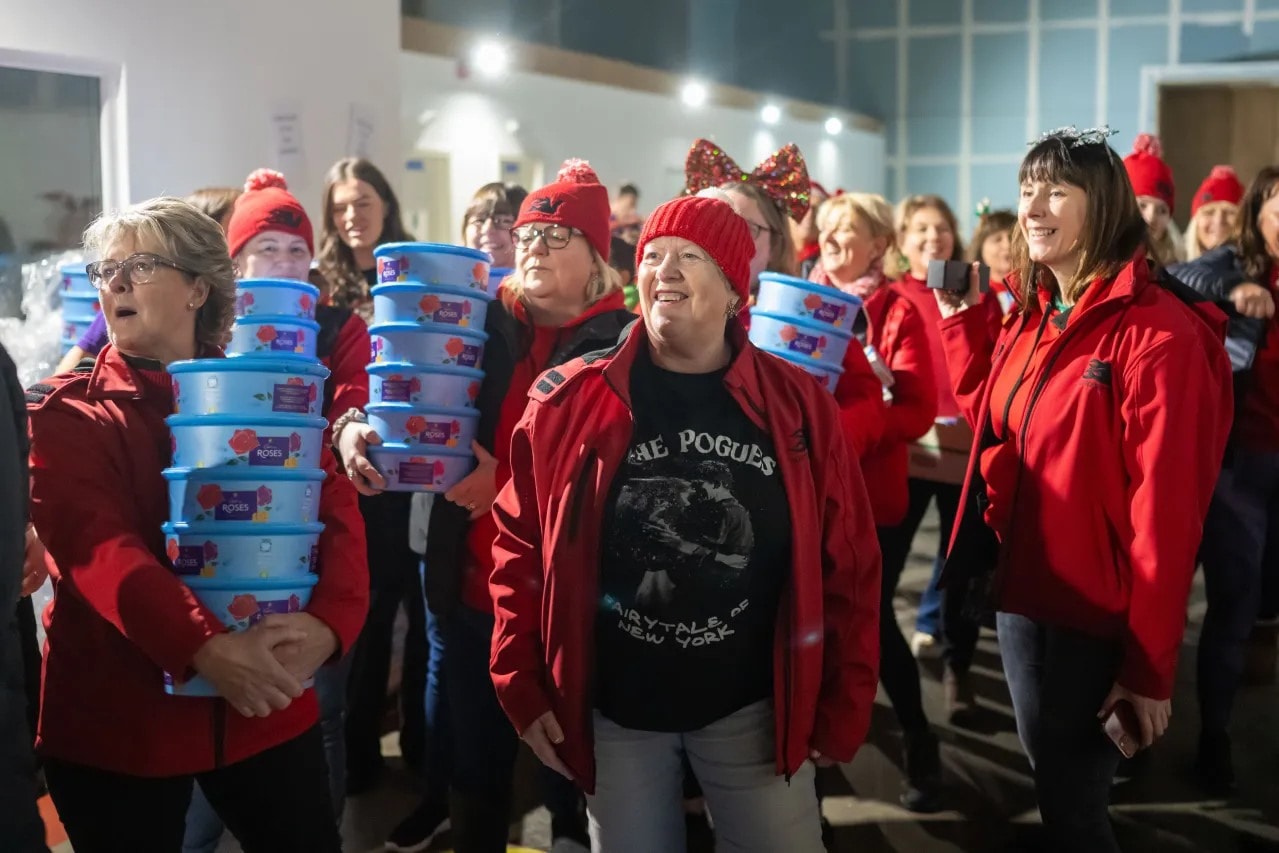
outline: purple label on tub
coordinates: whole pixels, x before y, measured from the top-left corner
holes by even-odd
[[[205,563],[203,546],[179,546],[177,556],[171,561],[176,573],[182,575],[194,575],[199,574]]]
[[[445,446],[452,437],[452,422],[435,422],[428,421],[425,427],[417,436],[419,442],[425,444]]]
[[[474,367],[478,364],[482,348],[480,345],[464,345],[461,351],[457,356],[456,362],[459,366]]]
[[[314,572],[318,571],[319,550],[318,544],[311,546],[309,557],[309,571]]]
[[[249,456],[249,464],[253,466],[282,466],[289,457],[289,437],[259,437],[258,446],[253,449]]]
[[[257,510],[257,491],[223,491],[221,500],[215,507],[214,519],[221,521],[251,521],[253,515]]]
[[[407,263],[406,259],[382,257],[378,259],[378,277],[380,283],[395,282],[399,277],[402,268],[407,272]]]
[[[841,303],[820,302],[822,303],[814,310],[812,315],[814,319],[834,325],[838,325],[842,320],[847,310],[847,306]]]
[[[309,413],[310,386],[291,384],[275,384],[272,399],[272,411],[305,414]]]
[[[398,467],[399,480],[402,484],[415,485],[435,485],[435,478],[436,464],[423,462],[401,462]]]
[[[460,323],[462,319],[469,317],[470,311],[465,309],[469,306],[461,302],[453,302],[445,301],[440,303],[440,307],[435,312],[433,316],[435,322],[455,325]]]
[[[787,345],[787,349],[809,356],[821,349],[821,344],[822,338],[818,336],[796,333]]]
[[[295,331],[278,331],[272,340],[269,348],[273,351],[281,351],[294,352],[299,344],[299,333]]]
[[[291,596],[287,599],[268,601],[258,600],[259,611],[253,620],[255,622],[270,614],[285,614],[301,610],[300,601],[297,596]]]
[[[410,390],[411,382],[408,380],[384,380],[381,385],[381,398],[382,402],[410,402]]]

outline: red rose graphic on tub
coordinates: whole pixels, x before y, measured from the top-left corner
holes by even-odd
[[[231,449],[238,455],[243,455],[248,453],[259,445],[259,441],[255,431],[251,429],[240,429],[235,431],[232,438],[227,442]]]
[[[816,310],[821,306],[822,302],[821,298],[816,294],[810,294],[803,300],[803,304],[810,312]]]
[[[290,434],[289,441],[289,447],[291,452],[296,452],[300,450],[301,446],[301,435],[295,432]]]
[[[292,385],[300,385],[304,384],[303,378],[294,376],[287,379],[287,384]]]
[[[218,549],[216,544],[212,541],[206,541],[203,546],[204,557],[206,561],[211,561],[216,559],[218,555]]]
[[[246,592],[233,597],[226,609],[228,614],[238,621],[249,619],[260,612],[260,606],[255,596]]]
[[[293,613],[301,610],[301,605],[300,598],[295,594],[291,594],[288,600],[288,612]]]
[[[427,423],[424,417],[415,415],[408,418],[405,423],[405,427],[406,435],[410,437],[414,436],[422,432],[425,428]]]
[[[273,496],[271,490],[265,486],[260,486],[256,494],[258,505],[263,506],[270,504]]]
[[[786,325],[778,333],[778,337],[785,343],[789,343],[797,337],[798,333],[794,326]]]
[[[171,562],[176,561],[180,553],[178,540],[174,538],[167,539],[166,554]]]
[[[444,347],[446,354],[453,358],[457,358],[464,350],[464,345],[461,338],[454,337],[449,339]]]
[[[251,306],[254,304],[255,300],[252,292],[246,292],[241,293],[242,304],[246,306]]]
[[[207,484],[202,486],[197,493],[197,502],[201,508],[207,511],[216,506],[222,499],[222,490],[217,484]]]
[[[269,343],[276,338],[276,331],[274,327],[270,325],[265,325],[260,327],[256,335],[257,339],[263,343]]]
[[[485,278],[485,266],[481,263],[476,263],[472,269],[472,277],[476,282],[483,283]]]
[[[417,393],[421,391],[421,383],[419,377],[415,376],[409,380],[408,388],[411,393]]]
[[[469,399],[473,401],[477,399],[480,389],[480,382],[476,381],[472,381],[468,387],[467,392]]]
[[[420,299],[419,304],[419,308],[424,315],[433,315],[441,306],[440,300],[435,294],[427,294]]]
[[[298,304],[303,311],[309,311],[313,302],[308,294],[303,294],[299,299]]]

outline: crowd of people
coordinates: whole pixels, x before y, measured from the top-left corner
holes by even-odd
[[[692,144],[682,193],[643,216],[633,184],[611,196],[589,164],[570,160],[546,187],[481,186],[461,221],[460,239],[509,271],[489,312],[473,471],[443,495],[394,493],[370,460],[368,352],[376,246],[409,239],[390,180],[368,160],[342,159],[326,175],[319,235],[283,175],[259,169],[241,189],[209,188],[101,214],[84,236],[102,316],[53,376],[18,397],[11,364],[0,363],[13,413],[0,419],[5,494],[0,564],[23,563],[23,578],[0,577],[3,608],[53,578],[38,695],[0,694],[11,795],[0,818],[21,850],[42,850],[32,752],[76,853],[119,850],[214,851],[225,829],[248,851],[339,850],[344,799],[378,784],[393,630],[398,610],[407,616],[399,705],[401,755],[420,780],[421,800],[387,838],[387,850],[422,851],[447,830],[458,853],[505,851],[521,740],[543,763],[537,784],[551,817],[555,851],[684,850],[688,815],[711,822],[720,850],[820,852],[829,839],[821,813],[824,769],[851,760],[868,733],[878,683],[882,682],[902,733],[905,808],[933,813],[949,803],[937,736],[922,703],[920,656],[941,655],[947,724],[965,726],[978,699],[969,672],[982,622],[993,624],[1049,844],[1066,851],[1119,850],[1106,809],[1122,749],[1150,747],[1166,732],[1192,577],[1202,563],[1209,602],[1197,659],[1202,728],[1194,775],[1214,794],[1234,789],[1230,713],[1253,650],[1274,656],[1279,577],[1266,539],[1279,480],[1279,167],[1264,169],[1247,189],[1229,167],[1216,167],[1197,190],[1184,236],[1173,226],[1174,182],[1155,139],[1144,134],[1122,160],[1103,129],[1066,128],[1034,141],[1019,170],[1017,210],[982,209],[967,248],[951,205],[934,194],[901,199],[820,187],[792,144],[748,172],[706,139]],[[169,570],[164,540],[173,361],[224,356],[238,277],[307,280],[320,288],[318,355],[328,369],[318,584],[308,607],[230,634]],[[753,345],[750,310],[766,270],[856,295],[862,304],[833,394],[802,369]],[[912,637],[899,630],[895,593],[923,519],[934,504],[943,529]],[[208,679],[219,699],[166,696],[159,673]],[[967,290],[930,288],[934,261],[967,261]],[[968,452],[966,466],[936,464],[937,432]],[[25,736],[27,706],[39,708],[37,730]]]

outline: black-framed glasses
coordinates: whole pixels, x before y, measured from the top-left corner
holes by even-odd
[[[544,238],[549,249],[560,249],[567,246],[573,235],[582,233],[578,230],[567,226],[554,225],[542,226],[527,225],[514,228],[511,232],[513,240],[522,248],[530,248],[539,237]]]
[[[485,228],[486,224],[491,222],[492,226],[499,230],[508,230],[512,229],[516,220],[515,216],[511,214],[501,214],[490,212],[483,211],[472,214],[468,214],[467,226],[474,226],[480,228]]]
[[[194,277],[198,274],[162,256],[151,253],[136,253],[121,261],[109,259],[88,264],[85,268],[91,283],[99,290],[106,290],[117,275],[123,273],[131,286],[148,284],[153,281],[160,267],[168,267]]]

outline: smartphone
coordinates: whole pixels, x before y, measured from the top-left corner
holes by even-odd
[[[1131,703],[1125,700],[1119,700],[1113,707],[1102,723],[1104,733],[1114,744],[1124,758],[1131,759],[1141,748],[1141,730]]]
[[[972,264],[962,261],[933,260],[928,263],[927,287],[954,293],[966,293],[969,288],[969,275]],[[979,263],[979,292],[985,293],[989,290],[990,278],[990,268],[983,263]]]

